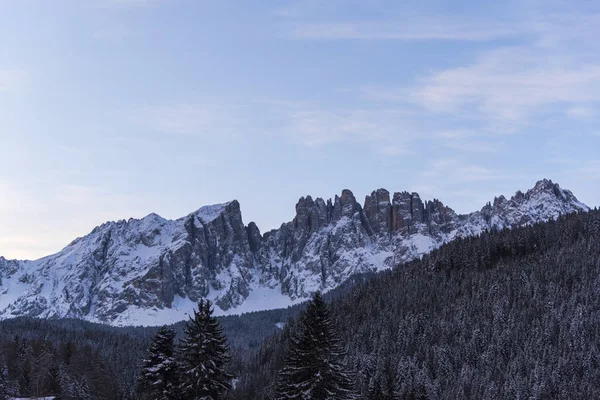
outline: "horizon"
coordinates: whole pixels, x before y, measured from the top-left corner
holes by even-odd
[[[33,261],[50,256],[61,251],[68,246],[71,242],[89,235],[95,228],[107,223],[123,221],[127,221],[131,219],[140,220],[152,215],[156,215],[161,218],[172,221],[183,218],[200,210],[205,207],[209,207],[217,205],[224,205],[237,200],[240,205],[240,211],[242,216],[242,220],[245,226],[253,222],[257,225],[262,236],[266,232],[279,229],[284,224],[292,221],[295,215],[288,220],[282,221],[279,225],[264,229],[255,221],[244,218],[243,204],[236,199],[232,199],[222,203],[206,204],[182,215],[171,218],[165,217],[159,213],[153,212],[140,217],[126,217],[103,221],[92,227],[84,234],[73,238],[66,244],[65,244],[51,253],[45,254],[39,257],[26,259],[24,258],[11,258],[0,254],[0,257],[8,260],[13,259],[21,261]],[[405,191],[411,193],[417,193],[423,202],[438,200],[448,207],[455,211],[459,215],[466,215],[480,211],[488,203],[493,203],[494,198],[504,196],[508,201],[519,191],[526,193],[542,181],[547,180],[554,184],[558,184],[561,189],[571,192],[580,203],[582,203],[591,209],[598,207],[597,205],[590,205],[578,199],[577,194],[559,184],[561,183],[548,178],[543,178],[536,181],[534,184],[527,188],[516,189],[512,194],[498,194],[477,208],[466,212],[459,212],[451,205],[446,203],[440,198],[436,196],[429,198],[424,198],[417,192]],[[350,190],[353,194],[359,204],[363,207],[366,199],[361,200],[351,189],[345,188],[335,195],[330,197],[315,197],[308,194],[298,198],[298,202],[301,197],[311,196],[315,200],[321,198],[325,201],[332,200],[344,190]],[[362,197],[368,196],[378,189],[384,189],[389,191],[391,198],[397,190],[389,190],[386,188],[377,188]]]
[[[307,195],[328,199],[348,187],[360,203],[376,188],[417,192],[424,199],[437,198],[461,215],[478,209],[496,197],[531,188],[539,179],[550,178],[592,208],[600,205],[600,49],[600,3],[526,0],[491,5],[470,1],[453,8],[439,0],[405,4],[386,0],[364,3],[352,1],[268,1],[257,4],[227,2],[207,3],[190,0],[119,0],[0,2],[0,136],[3,146],[0,210],[0,255],[8,259],[35,259],[54,253],[103,222],[155,213],[172,220],[202,206],[238,199],[245,221],[254,221],[264,232],[294,218],[296,200]]]

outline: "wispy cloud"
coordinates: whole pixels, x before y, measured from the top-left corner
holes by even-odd
[[[16,70],[4,70],[0,69],[0,91],[6,91],[14,89],[23,79],[23,72]]]
[[[410,113],[397,109],[373,108],[371,103],[365,108],[342,107],[338,108],[324,106],[316,102],[283,100],[259,98],[255,99],[231,98],[226,101],[218,101],[210,105],[200,104],[184,104],[167,106],[147,107],[134,113],[134,119],[139,123],[153,130],[172,135],[202,136],[206,140],[210,139],[219,142],[228,137],[241,137],[266,136],[281,139],[291,144],[310,148],[338,144],[360,144],[374,152],[390,156],[409,153],[411,146],[411,142],[422,136],[412,125]],[[250,117],[253,123],[251,127],[246,124]]]
[[[540,62],[540,54],[533,54],[525,48],[509,48],[489,51],[476,62],[470,66],[451,69],[434,74],[422,80],[422,84],[415,87],[411,94],[413,101],[433,111],[454,111],[459,107],[474,104],[481,111],[491,116],[497,116],[504,119],[518,119],[526,116],[537,108],[562,102],[571,103],[582,103],[600,100],[600,63],[596,64],[581,65],[576,67],[545,65]]]
[[[102,0],[106,6],[120,8],[128,8],[145,7],[157,4],[163,0]]]
[[[505,176],[504,174],[495,170],[478,165],[466,162],[459,158],[445,158],[433,161],[428,168],[421,173],[421,176],[428,179],[438,179],[443,180],[452,185],[476,182],[487,181],[502,180]]]
[[[184,135],[189,135],[214,134],[218,127],[219,116],[215,110],[201,104],[178,104],[180,105],[149,107],[141,110],[136,113],[136,119],[150,128],[169,134]]]
[[[525,176],[528,174],[515,174],[508,170],[488,167],[460,157],[449,157],[426,162],[422,167],[421,172],[417,174],[416,185],[412,188],[425,199],[429,199],[440,196],[440,192],[444,194],[443,201],[449,206],[459,213],[467,213],[480,208],[500,194],[511,195],[518,189],[526,189],[540,177],[538,176]]]
[[[600,58],[594,49],[598,47],[594,38],[600,35],[600,15],[579,15],[551,16],[536,24],[515,23],[515,31],[527,33],[518,44],[494,46],[486,46],[474,60],[462,65],[441,70],[421,76],[411,85],[396,88],[382,87],[366,87],[362,92],[371,98],[401,104],[418,106],[428,113],[459,116],[471,121],[476,120],[485,121],[489,129],[504,132],[520,131],[533,117],[559,109],[561,114],[574,118],[590,118],[600,99]]]
[[[445,18],[421,18],[399,19],[395,21],[368,21],[309,23],[304,23],[291,26],[291,36],[298,39],[339,40],[393,40],[418,41],[433,40],[456,41],[487,41],[502,38],[513,37],[519,34],[514,28],[506,24],[495,22],[484,24],[479,22]]]
[[[349,108],[324,110],[317,107],[296,109],[283,114],[281,118],[284,125],[284,134],[293,142],[308,146],[316,146],[340,143],[358,143],[363,144],[376,153],[392,156],[409,153],[412,147],[410,143],[419,136],[411,126],[409,115],[401,111],[393,109],[355,109]]]
[[[568,182],[568,189],[572,190],[579,200],[591,207],[596,207],[600,206],[600,159],[593,159],[583,160],[579,158],[575,159],[568,159],[556,160],[560,165],[554,178],[560,182]]]
[[[482,193],[476,193],[471,182],[464,182],[463,175],[457,174],[452,174],[452,170],[446,171],[446,168],[458,168],[464,173],[473,170],[478,171],[480,178],[491,173],[480,166],[474,165],[470,165],[459,159],[443,159],[437,161],[428,163],[422,166],[422,171],[417,175],[416,184],[410,189],[419,193],[423,199],[431,199],[441,195],[438,193],[444,193],[444,202],[449,206],[459,212],[463,212],[481,207],[487,199]],[[477,184],[482,185],[481,178]],[[450,177],[446,173],[450,172]]]
[[[456,150],[463,152],[486,153],[497,153],[502,149],[502,145],[488,135],[483,135],[477,131],[456,130],[441,132],[435,135],[436,140],[443,146],[449,149]]]
[[[598,115],[596,110],[591,107],[585,106],[575,106],[570,108],[566,112],[567,116],[572,119],[576,119],[587,120],[592,119]]]
[[[138,202],[126,195],[116,194],[109,188],[100,186],[71,184],[59,184],[45,192],[43,198],[21,185],[12,182],[0,181],[0,189],[3,195],[0,199],[0,212],[3,216],[3,223],[0,227],[0,254],[6,257],[32,259],[56,252],[77,237],[88,233],[95,226],[108,220],[113,220],[140,214],[137,208]]]
[[[600,181],[600,160],[590,160],[583,162],[578,170],[583,176],[587,178],[591,181]],[[596,199],[596,205],[598,202]]]
[[[296,141],[309,146],[346,141],[347,140],[380,139],[389,133],[387,130],[387,125],[381,114],[376,118],[373,111],[361,110],[299,110],[291,113],[287,122],[286,132]]]
[[[92,38],[97,40],[112,41],[120,40],[130,36],[133,34],[132,30],[126,27],[117,27],[101,29],[96,31],[92,33]]]

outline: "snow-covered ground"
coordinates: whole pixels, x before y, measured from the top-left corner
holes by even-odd
[[[40,397],[22,398],[23,397],[15,398],[8,398],[8,400],[53,400],[57,398],[55,396],[51,396],[49,397]]]
[[[117,326],[156,326],[166,324],[172,324],[189,318],[197,308],[197,303],[187,298],[176,296],[171,308],[144,308],[132,306],[118,316],[112,325]],[[272,288],[256,286],[249,295],[241,306],[227,310],[223,310],[214,304],[214,315],[219,316],[234,315],[251,312],[283,308],[296,304],[306,300],[305,298],[300,298],[293,300],[288,296],[282,294],[280,287]],[[214,301],[215,295],[213,291],[212,296],[209,295],[208,299]],[[96,320],[91,322],[102,322]]]

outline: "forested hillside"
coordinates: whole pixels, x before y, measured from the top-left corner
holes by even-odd
[[[386,272],[359,277],[326,296],[334,326],[347,353],[343,362],[353,376],[359,398],[371,399],[375,390],[386,399],[492,398],[600,398],[600,211],[594,210],[561,217],[556,221],[510,230],[488,232],[476,237],[456,240],[418,260]],[[63,399],[136,399],[140,366],[156,328],[116,328],[74,320],[43,320],[19,318],[0,322],[0,393],[18,396],[61,395]],[[280,324],[302,311],[303,305],[291,308],[218,319],[230,343],[232,359],[228,368],[236,378],[235,389],[231,395],[238,399],[267,399],[272,397],[295,323]],[[183,323],[173,326],[181,336]]]
[[[21,317],[0,322],[0,400],[4,391],[14,396],[61,395],[63,399],[136,399],[136,385],[141,363],[152,337],[157,331],[156,327],[133,327],[119,328],[77,320],[46,320]],[[264,340],[280,330],[275,324],[301,312],[302,305],[289,309],[277,310],[218,318],[229,341],[233,357],[229,368],[237,374],[249,362],[250,350],[258,348]],[[172,326],[180,337],[184,326],[183,322]]]
[[[358,286],[347,295],[331,304],[333,318],[347,350],[347,364],[355,374],[356,390],[363,399],[373,398],[373,388],[383,388],[383,399],[526,398],[600,399],[600,213],[596,210],[588,213],[571,214],[558,220],[523,228],[485,233],[477,237],[457,240],[418,260],[385,273],[363,285]],[[282,368],[289,337],[288,330],[265,343],[237,386],[237,399],[264,399],[272,395],[278,372]]]
[[[157,332],[157,327],[129,327],[119,328],[73,319],[49,320],[20,317],[12,319],[0,321],[0,400],[3,392],[18,396],[54,395],[61,394],[63,399],[133,399],[137,397],[137,381],[142,360],[153,336]],[[240,316],[227,316],[218,318],[228,340],[232,357],[229,368],[236,376],[241,376],[253,359],[255,352],[266,339],[277,333],[290,318],[299,314],[304,308],[304,303],[289,308],[244,314]],[[375,274],[363,274],[354,277],[326,295],[326,299],[342,296],[354,286],[371,278]],[[180,337],[185,325],[185,321],[172,326]]]

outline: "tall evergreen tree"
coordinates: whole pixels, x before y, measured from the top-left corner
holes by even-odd
[[[384,376],[382,387],[384,392],[386,396],[385,399],[390,400],[395,400],[399,399],[398,392],[398,386],[396,372],[393,367],[392,362],[389,356],[385,360],[385,364],[383,372]]]
[[[386,374],[384,375],[378,375],[372,379],[369,389],[368,394],[368,400],[397,400],[398,398],[396,386],[394,381]]]
[[[386,395],[382,387],[381,380],[379,377],[376,377],[371,384],[370,388],[369,389],[369,394],[368,396],[369,400],[388,400]]]
[[[0,400],[7,400],[8,398],[8,390],[6,382],[6,372],[5,363],[3,357],[0,357]]]
[[[223,399],[225,395],[231,388],[231,382],[232,376],[225,370],[230,359],[228,347],[220,325],[216,318],[212,316],[213,310],[210,301],[200,300],[197,310],[187,323],[184,333],[184,337],[181,342],[178,349],[179,365],[181,376],[181,383],[180,387],[182,399],[197,400],[216,400]]]
[[[177,369],[176,360],[174,356],[174,345],[175,331],[163,325],[155,335],[151,344],[149,347],[147,357],[143,361],[143,365],[140,377],[140,383],[142,395],[155,400],[174,400],[179,398],[176,392],[177,384],[176,380],[177,376]]]
[[[306,310],[299,320],[299,324],[291,338],[283,369],[280,371],[276,398],[282,400],[286,399],[303,400],[343,400],[355,398],[350,377],[342,363],[345,353],[322,296],[317,292],[309,303]]]
[[[32,379],[31,375],[32,365],[31,361],[33,350],[30,343],[26,339],[15,337],[15,341],[17,352],[17,377],[20,395],[29,396],[31,393],[31,387]]]
[[[92,398],[91,390],[89,386],[87,378],[81,376],[77,376],[72,370],[66,368],[62,368],[59,372],[60,385],[61,389],[60,399],[69,400],[91,400]]]

